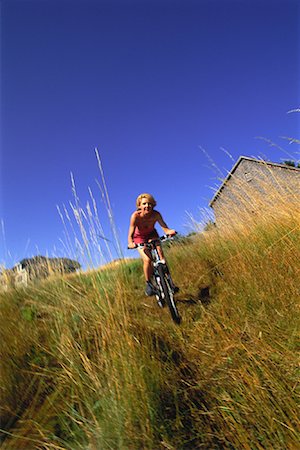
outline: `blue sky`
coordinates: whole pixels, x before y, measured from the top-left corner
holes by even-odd
[[[182,233],[189,233],[189,214],[202,221],[200,210],[207,207],[221,176],[225,176],[240,155],[259,157],[278,162],[284,159],[299,159],[299,146],[289,144],[282,136],[299,137],[299,114],[287,112],[300,106],[299,71],[300,6],[297,0],[133,0],[85,1],[69,0],[1,0],[1,191],[0,218],[5,230],[0,237],[0,262],[9,267],[22,258],[40,254],[52,256],[69,256],[63,243],[67,240],[73,245],[74,235],[67,236],[55,205],[69,209],[69,202],[73,202],[70,172],[74,175],[78,197],[84,207],[89,197],[88,187],[92,188],[106,239],[114,240],[99,186],[100,176],[94,149],[99,150],[120,243],[125,255],[129,218],[135,207],[135,198],[142,192],[151,192],[157,199],[157,208],[163,215],[168,225]],[[269,145],[257,136],[268,138],[283,149]]]

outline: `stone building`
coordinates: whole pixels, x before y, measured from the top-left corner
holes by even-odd
[[[28,283],[28,272],[24,269],[20,263],[14,267],[15,271],[14,276],[14,284],[15,288],[27,287]]]
[[[293,167],[288,165],[259,160],[249,157],[241,156],[235,164],[217,191],[210,203],[214,213],[217,226],[230,225],[235,225],[239,222],[245,222],[251,217],[258,217],[264,214],[271,213],[278,213],[291,211],[300,208],[300,168]]]
[[[5,292],[12,288],[17,288],[15,289],[23,288],[27,288],[29,280],[29,275],[26,269],[25,270],[19,262],[11,269],[3,270],[0,274],[0,292]]]
[[[0,273],[0,292],[3,291],[7,291],[9,287],[9,279],[5,271]]]

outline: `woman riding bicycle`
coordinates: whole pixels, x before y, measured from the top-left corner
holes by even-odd
[[[175,235],[176,231],[172,229],[169,229],[159,212],[153,209],[156,205],[156,202],[152,195],[145,193],[138,195],[136,202],[137,210],[131,215],[128,236],[128,248],[135,248],[139,244],[147,242],[152,239],[152,240],[160,237],[154,227],[157,221],[165,233],[166,235]],[[146,286],[145,295],[150,296],[155,295],[155,290],[151,282],[153,271],[150,252],[148,248],[138,248],[141,258],[142,256],[144,274],[146,281]],[[164,259],[163,251],[160,245],[158,247],[158,252],[161,259]]]

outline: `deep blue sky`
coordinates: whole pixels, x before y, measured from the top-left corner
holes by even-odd
[[[70,172],[74,174],[79,196],[83,205],[87,202],[89,185],[97,201],[106,238],[113,238],[96,180],[99,176],[94,147],[99,148],[115,220],[122,246],[126,247],[129,218],[135,207],[135,199],[140,192],[150,192],[157,198],[158,206],[169,226],[183,233],[188,232],[188,212],[201,221],[199,209],[207,207],[220,178],[220,171],[225,175],[240,155],[260,157],[279,162],[285,159],[299,159],[299,146],[288,144],[281,136],[299,137],[299,114],[287,112],[300,106],[299,40],[300,6],[297,0],[109,0],[105,1],[47,0],[1,0],[1,201],[0,216],[5,228],[5,243],[2,232],[0,239],[0,262],[9,267],[20,259],[37,254],[64,255],[64,231],[56,206],[68,205],[73,199]],[[281,146],[283,151],[255,138],[261,135]],[[217,164],[218,170],[213,167],[210,158]],[[200,150],[199,146],[204,148],[209,158]],[[223,148],[233,156],[232,161]]]

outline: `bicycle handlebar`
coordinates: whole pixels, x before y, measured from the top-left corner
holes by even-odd
[[[132,248],[128,247],[126,248],[133,250],[137,248],[141,248],[145,246],[150,245],[154,242],[157,241],[171,240],[177,233],[170,235],[166,234],[157,238],[153,239],[148,242],[136,244],[136,246]]]

